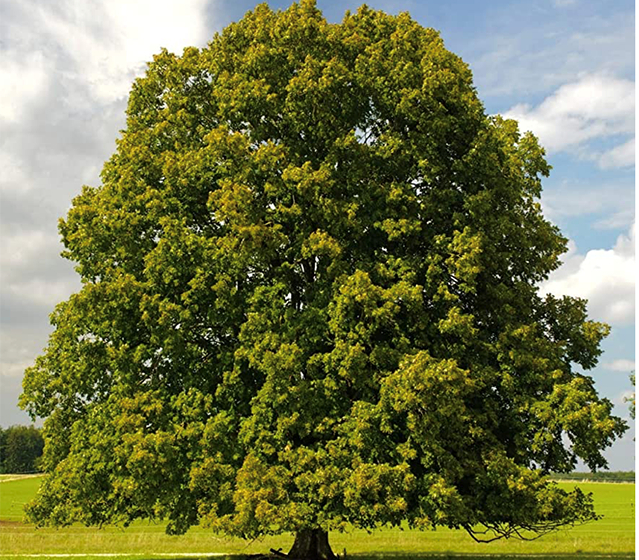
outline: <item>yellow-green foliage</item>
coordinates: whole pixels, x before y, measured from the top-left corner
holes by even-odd
[[[581,371],[595,365],[608,326],[588,321],[584,300],[539,298],[537,284],[556,268],[567,242],[540,212],[541,179],[550,171],[535,137],[519,133],[515,122],[485,115],[466,64],[446,49],[437,31],[421,27],[405,13],[395,16],[363,7],[334,26],[325,20],[312,0],[304,0],[279,13],[262,4],[215,37],[207,48],[158,54],[130,91],[126,127],[97,187],[85,187],[59,225],[68,258],[75,262],[83,287],[54,310],[49,346],[25,374],[22,406],[45,419],[44,467],[49,474],[27,514],[40,525],[131,523],[140,519],[165,520],[168,533],[179,534],[198,524],[233,536],[254,537],[281,533],[391,527],[488,528],[501,536],[527,536],[595,517],[589,495],[549,483],[543,473],[571,471],[579,457],[591,468],[606,466],[602,452],[626,427]]]

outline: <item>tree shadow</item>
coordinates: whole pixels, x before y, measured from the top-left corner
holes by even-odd
[[[636,554],[629,552],[614,552],[602,554],[593,552],[555,553],[534,553],[530,554],[494,553],[477,554],[475,553],[441,552],[423,553],[385,552],[377,554],[373,553],[338,554],[339,560],[346,560],[350,559],[357,560],[576,560],[580,559],[589,560],[609,560],[634,559]],[[245,555],[233,554],[222,556],[212,556],[204,554],[200,557],[189,557],[189,560],[246,560],[257,555]],[[183,556],[172,559],[168,557],[164,560],[185,560]]]
[[[355,560],[575,560],[579,559],[594,560],[634,559],[636,554],[629,552],[613,552],[609,553],[585,552],[563,553],[520,553],[489,553],[479,554],[475,553],[445,552],[417,553],[385,552],[377,554],[366,553],[358,554],[347,554],[346,559],[351,558]],[[340,559],[344,558],[340,554]]]

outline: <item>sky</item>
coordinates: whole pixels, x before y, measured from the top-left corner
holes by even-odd
[[[634,470],[634,426],[623,398],[633,390],[628,377],[634,369],[635,167],[634,2],[627,0],[530,0],[481,2],[461,0],[369,0],[369,6],[396,14],[407,10],[421,25],[439,30],[447,48],[461,57],[471,68],[478,94],[487,112],[517,119],[523,130],[533,130],[545,147],[553,172],[545,181],[541,203],[547,218],[559,226],[570,243],[561,268],[539,287],[542,293],[588,297],[590,318],[611,324],[612,333],[603,343],[604,352],[596,369],[590,371],[600,393],[615,403],[615,413],[627,419],[633,428],[606,453],[611,470]],[[31,422],[17,406],[23,372],[47,344],[50,311],[81,286],[72,264],[62,259],[57,224],[85,183],[97,187],[102,163],[115,151],[115,141],[124,125],[127,94],[134,78],[144,73],[146,62],[163,47],[179,54],[185,46],[204,47],[214,34],[255,6],[251,0],[1,0],[0,13],[0,427]],[[340,22],[346,10],[356,10],[362,0],[318,0],[317,4],[329,21]],[[272,9],[286,9],[290,1],[268,1]]]

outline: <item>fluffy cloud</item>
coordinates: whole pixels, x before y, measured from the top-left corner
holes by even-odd
[[[553,273],[547,281],[542,284],[539,292],[543,295],[549,293],[559,296],[568,295],[588,299],[589,316],[595,320],[603,320],[614,326],[628,325],[634,323],[635,263],[635,228],[633,224],[628,235],[619,236],[614,247],[608,250],[602,249],[588,251],[585,255],[579,254],[574,244],[564,260],[562,267]]]
[[[170,0],[112,0],[108,2],[88,3],[81,0],[67,0],[47,5],[37,12],[35,24],[58,45],[73,64],[69,75],[80,79],[90,87],[92,97],[99,101],[108,102],[126,95],[133,77],[143,69],[143,65],[162,47],[179,53],[184,46],[203,43],[207,40],[204,13],[207,0],[184,0],[177,2]]]
[[[551,152],[575,149],[585,146],[593,139],[632,134],[634,130],[635,89],[633,81],[600,75],[585,75],[575,82],[563,85],[535,108],[527,104],[516,105],[506,112],[505,116],[519,121],[521,130],[530,130],[538,136],[542,144]],[[599,157],[603,166],[614,167],[632,164],[633,158],[629,158],[630,140]]]

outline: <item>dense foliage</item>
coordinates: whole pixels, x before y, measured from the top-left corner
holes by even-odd
[[[97,188],[85,187],[60,225],[66,256],[76,262],[84,287],[55,309],[49,347],[25,376],[22,403],[31,414],[45,417],[45,466],[50,475],[28,513],[39,523],[63,524],[76,520],[89,524],[167,517],[169,532],[182,533],[195,523],[241,537],[291,531],[316,550],[328,547],[317,535],[354,526],[368,528],[407,521],[412,527],[459,526],[473,533],[480,522],[500,536],[535,534],[594,517],[591,500],[579,491],[567,493],[543,477],[549,471],[570,472],[580,457],[592,469],[606,466],[602,452],[625,428],[582,370],[594,367],[608,326],[587,320],[585,300],[539,296],[537,286],[558,264],[567,242],[542,215],[538,199],[549,168],[534,136],[519,133],[516,122],[486,115],[474,89],[468,66],[445,49],[437,31],[420,27],[406,13],[395,17],[364,7],[338,25],[327,24],[311,0],[276,14],[263,4],[215,37],[207,49],[159,54],[131,90],[126,128]]]
[[[33,426],[25,426],[15,425],[4,429],[0,427],[0,473],[20,474],[25,473],[33,473],[39,471],[39,460],[43,452],[44,443],[41,431]]]

